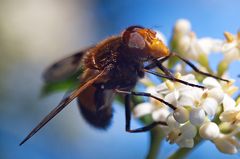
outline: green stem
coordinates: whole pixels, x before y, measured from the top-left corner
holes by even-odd
[[[163,133],[162,133],[160,128],[154,128],[150,133],[150,145],[147,157],[145,158],[150,159],[156,159],[159,154],[161,143],[161,142],[164,137]]]
[[[182,149],[178,149],[175,153],[171,155],[168,159],[184,159],[189,153],[192,149],[190,148],[180,148]]]

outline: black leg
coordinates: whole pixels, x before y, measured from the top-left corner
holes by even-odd
[[[221,77],[216,76],[209,73],[204,72],[200,70],[192,63],[188,60],[180,56],[176,53],[175,54],[174,52],[170,54],[173,56],[175,56],[181,60],[188,65],[196,72],[205,76],[213,77],[213,78],[227,82],[229,82],[229,80],[221,78]]]
[[[168,55],[170,56],[167,56],[164,58],[154,60],[153,63],[149,64],[148,66],[144,67],[144,71],[157,76],[159,77],[168,79],[172,81],[177,82],[190,86],[204,89],[206,87],[198,85],[187,82],[176,78],[174,76],[169,70],[170,69],[168,69],[161,64],[168,59],[168,58],[172,56],[172,54]],[[157,67],[165,73],[166,74],[162,74],[155,72],[149,71],[149,69],[153,68],[156,67]]]
[[[119,93],[128,95],[139,96],[143,96],[150,97],[159,101],[170,107],[171,109],[175,110],[176,108],[175,106],[167,102],[162,99],[155,96],[149,93],[143,92],[126,91],[122,90],[115,89],[116,92]]]
[[[158,73],[147,70],[149,69],[146,69],[150,67],[147,67],[149,66],[145,67],[144,71],[150,73],[159,77],[168,79],[172,81],[177,82],[190,86],[204,89],[206,87],[198,85],[187,82],[176,78],[174,76],[169,70],[170,69],[168,69],[162,65],[163,62],[169,58],[171,54],[165,58],[158,60],[160,59],[154,60],[155,65],[165,73],[165,75],[163,74]]]
[[[177,82],[190,86],[204,89],[206,87],[199,85],[195,84],[184,81],[176,78],[172,75],[168,76],[170,75],[166,75],[151,71],[147,70],[144,70],[145,72],[155,75],[159,77],[168,79],[172,81]]]
[[[172,73],[166,68],[161,64],[172,56],[174,56],[178,58],[188,65],[189,66],[196,72],[205,76],[213,77],[213,78],[227,82],[229,82],[229,80],[225,79],[222,78],[211,74],[206,72],[204,72],[200,70],[192,63],[188,60],[180,56],[176,53],[175,52],[171,52],[169,55],[163,58],[157,59],[154,60],[153,63],[150,64],[145,67],[145,69],[149,70],[150,69],[155,68],[153,67],[158,67],[160,69],[166,74],[170,76],[171,76]]]
[[[130,103],[131,103],[130,99],[131,95],[129,94],[128,93],[125,97],[125,112],[126,124],[126,128],[125,128],[127,132],[136,133],[141,132],[145,132],[150,130],[156,126],[159,125],[163,125],[167,126],[166,122],[154,122],[146,126],[136,129],[131,129],[131,107]]]
[[[156,66],[157,68],[157,63],[162,63],[171,57],[171,53],[170,55],[165,57],[153,60],[153,62],[146,66],[144,68],[148,70],[151,69],[155,68]]]

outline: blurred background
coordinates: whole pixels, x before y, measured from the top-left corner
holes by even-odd
[[[192,27],[199,37],[208,36],[219,38],[223,38],[223,32],[228,31],[235,34],[238,30],[240,25],[240,0],[200,0],[196,1],[188,0],[150,0],[146,1],[136,0],[124,0],[118,1],[105,0],[0,0],[0,125],[0,159],[20,159],[24,158],[45,159],[51,159],[55,158],[62,159],[68,158],[77,159],[130,158],[145,158],[148,151],[149,133],[131,134],[125,132],[124,109],[114,102],[115,113],[112,126],[106,131],[99,131],[86,124],[80,115],[75,102],[71,104],[22,147],[18,147],[19,143],[27,134],[61,99],[63,94],[52,95],[44,98],[40,98],[40,91],[43,84],[41,74],[45,68],[53,62],[99,41],[111,35],[120,33],[127,26],[136,24],[160,30],[169,40],[174,22],[180,18],[186,18],[192,22]],[[205,142],[190,154],[188,158],[215,158],[222,159],[228,158],[235,159],[240,158],[240,154],[232,155],[225,155],[221,153],[209,142]],[[165,158],[178,148],[165,142],[158,158]],[[230,73],[233,77],[237,77],[239,64],[234,63],[231,67]],[[133,127],[142,126],[139,122],[133,120]]]

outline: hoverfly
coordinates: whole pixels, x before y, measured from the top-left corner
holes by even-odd
[[[176,110],[175,106],[149,93],[132,91],[139,79],[144,77],[145,73],[153,74],[162,78],[166,78],[178,82],[194,87],[204,88],[203,86],[197,85],[175,78],[172,74],[162,63],[172,56],[175,56],[187,64],[195,71],[201,74],[225,81],[229,81],[219,77],[200,71],[189,61],[175,53],[170,51],[157,36],[155,31],[141,26],[130,26],[119,35],[110,37],[102,41],[96,45],[57,62],[47,69],[44,74],[44,78],[46,82],[53,81],[58,81],[67,78],[80,69],[80,65],[84,70],[84,71],[80,78],[81,84],[65,98],[32,130],[20,144],[21,145],[29,139],[63,109],[73,100],[77,98],[79,108],[83,116],[89,123],[95,127],[105,129],[110,123],[112,116],[112,103],[115,93],[125,94],[125,98],[126,132],[142,132],[147,131],[159,124],[166,125],[165,121],[154,122],[149,125],[136,129],[131,129],[130,123],[131,119],[130,104],[130,96],[145,96],[153,98],[165,104],[171,108]],[[164,73],[157,73],[150,70],[158,67]],[[148,64],[144,65],[146,61]]]

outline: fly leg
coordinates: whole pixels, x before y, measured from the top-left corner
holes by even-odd
[[[153,98],[167,105],[173,109],[174,109],[175,111],[176,107],[160,98],[157,97],[152,95],[149,93],[142,92],[126,91],[116,90],[116,92],[124,94],[126,94],[125,99],[125,110],[126,126],[125,128],[127,132],[133,133],[144,132],[148,131],[155,127],[155,126],[160,125],[167,126],[167,123],[164,121],[157,121],[153,122],[150,124],[146,126],[139,128],[135,129],[131,129],[131,98],[130,100],[131,95],[136,96],[144,96]]]

